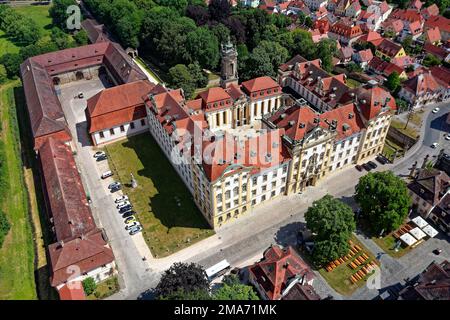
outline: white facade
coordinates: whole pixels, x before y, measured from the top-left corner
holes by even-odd
[[[115,262],[113,260],[113,262],[97,268],[79,276],[70,279],[70,282],[82,281],[88,278],[93,278],[96,283],[102,282],[117,273],[116,268]],[[67,283],[62,283],[56,287],[57,289],[58,290],[62,288]]]
[[[103,144],[108,143],[131,136],[137,134],[142,133],[148,131],[149,125],[148,127],[148,122],[146,118],[135,120],[129,123],[127,123],[104,130],[95,132],[91,134],[93,140],[95,145]]]

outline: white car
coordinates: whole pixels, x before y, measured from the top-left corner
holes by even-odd
[[[129,200],[128,196],[124,195],[121,196],[115,199],[115,203],[118,203]]]
[[[102,179],[105,179],[113,175],[113,172],[111,171],[108,171],[104,172],[101,176]]]
[[[106,156],[106,153],[102,151],[98,151],[94,154],[94,158],[96,158],[102,156]]]
[[[139,222],[135,221],[131,223],[126,225],[125,228],[128,231],[136,227],[140,227],[141,226]]]
[[[118,204],[117,205],[116,207],[118,208],[116,209],[120,209],[129,205],[130,205],[130,202],[128,201],[124,201],[122,202]]]
[[[435,114],[436,113],[440,111],[440,108],[437,107],[433,109],[432,112],[433,113]]]
[[[445,136],[445,140],[450,141],[450,134],[448,134]]]
[[[438,147],[439,145],[439,144],[435,142],[435,143],[432,144],[431,147],[432,148],[434,149]]]

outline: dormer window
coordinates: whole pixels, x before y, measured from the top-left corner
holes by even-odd
[[[260,94],[262,97],[264,95],[264,91],[261,91]]]

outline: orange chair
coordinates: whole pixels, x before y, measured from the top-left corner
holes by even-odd
[[[363,258],[367,260],[369,258],[367,254],[365,253],[362,254],[363,257],[365,257]]]
[[[365,275],[363,271],[361,270],[360,270],[356,273],[358,274],[362,277],[360,278],[364,278]]]
[[[337,267],[338,266],[340,265],[340,261],[339,260],[335,260],[334,263]]]
[[[345,263],[345,260],[341,257],[340,256],[339,260],[341,263],[341,264]]]
[[[356,279],[352,274],[351,279],[351,280],[354,285],[357,281],[358,283],[358,279]]]
[[[363,279],[362,278],[358,273],[355,273],[354,276],[359,280]]]

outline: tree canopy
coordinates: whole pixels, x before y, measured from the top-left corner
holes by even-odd
[[[395,93],[400,86],[401,82],[399,75],[396,71],[393,71],[388,77],[385,86],[393,93]]]
[[[224,277],[223,283],[213,294],[213,299],[216,300],[259,300],[259,298],[252,286],[245,285],[239,282],[239,278],[235,275],[229,275]]]
[[[169,269],[164,272],[155,290],[158,298],[170,297],[180,291],[189,294],[199,291],[209,292],[209,284],[204,269],[199,265],[192,263],[189,264],[185,263],[174,263]]]
[[[308,229],[315,234],[313,257],[316,263],[322,264],[338,258],[348,252],[349,248],[348,241],[356,227],[354,218],[354,214],[351,208],[340,200],[334,198],[329,194],[318,200],[313,202],[312,206],[308,208],[305,217]]]
[[[356,187],[355,198],[361,209],[364,217],[366,217],[373,232],[378,234],[382,231],[387,233],[396,229],[403,223],[408,214],[411,204],[411,200],[407,190],[406,184],[398,177],[390,171],[378,172],[370,173],[360,178],[359,182]]]

